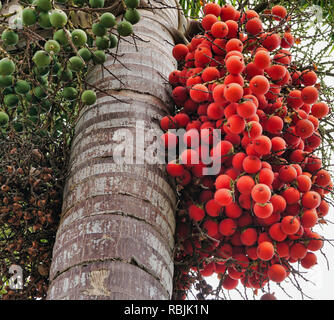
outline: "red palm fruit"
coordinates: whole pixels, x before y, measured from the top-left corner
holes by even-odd
[[[247,246],[251,246],[255,244],[257,240],[257,232],[255,228],[248,228],[241,232],[240,238],[242,243]]]
[[[252,102],[254,101],[246,100],[237,105],[237,112],[239,116],[245,119],[248,119],[254,116],[256,113],[257,108],[255,104],[255,103]]]
[[[283,182],[287,183],[291,182],[297,178],[297,172],[295,168],[291,165],[283,165],[279,170],[279,179]]]
[[[256,156],[247,156],[243,161],[243,169],[246,173],[250,173],[251,174],[256,173],[261,169],[262,165],[261,160]]]
[[[273,137],[271,140],[272,146],[272,150],[270,151],[276,155],[281,155],[285,152],[287,147],[286,143],[284,139],[280,137]]]
[[[239,153],[234,154],[232,161],[232,163],[233,167],[241,171],[243,170],[242,165],[242,163],[244,159],[247,155],[243,152],[239,152]]]
[[[256,75],[258,76],[254,76],[250,81],[250,82],[249,86],[253,93],[257,95],[262,95],[268,92],[270,86],[269,82],[267,78],[261,75]]]
[[[224,259],[228,259],[228,258],[232,257],[233,251],[233,250],[232,246],[228,243],[224,243],[219,247],[217,249],[217,255],[222,258]]]
[[[327,187],[331,182],[331,177],[328,171],[322,169],[317,172],[316,177],[315,183],[319,186],[323,187]]]
[[[319,127],[319,120],[315,117],[312,115],[308,115],[307,119],[312,122],[313,126],[314,126],[314,130],[317,130]]]
[[[307,159],[306,165],[305,167],[306,171],[308,171],[312,173],[319,170],[322,166],[322,160],[320,159],[315,155],[310,155]]]
[[[179,44],[175,45],[172,51],[172,54],[174,58],[178,61],[184,60],[186,56],[189,52],[189,50],[187,46],[183,44]]]
[[[224,188],[217,190],[214,195],[214,198],[217,203],[222,206],[226,206],[232,203],[233,201],[232,193],[231,190]]]
[[[251,18],[253,19],[248,20],[245,27],[247,32],[248,33],[255,36],[259,34],[259,33],[263,31],[262,21],[257,17]]]
[[[190,121],[190,120],[189,116],[185,113],[179,113],[174,116],[174,119],[180,129],[181,127],[185,128],[187,126]]]
[[[311,228],[315,226],[318,220],[318,215],[316,211],[317,210],[311,209],[313,210],[308,210],[304,211],[301,217],[301,225],[305,228]]]
[[[246,131],[245,136],[249,138],[250,139],[255,139],[261,136],[262,135],[263,129],[260,123],[256,121],[249,121],[246,125]]]
[[[243,44],[239,39],[233,38],[227,42],[225,48],[227,53],[228,52],[233,51],[237,51],[242,52],[243,50]]]
[[[232,267],[228,267],[228,276],[235,280],[238,280],[242,278],[244,274],[244,272],[242,271],[237,271],[234,267],[230,266]]]
[[[269,203],[255,203],[253,209],[255,215],[259,218],[265,219],[271,216],[273,211],[273,206],[271,202],[267,202]]]
[[[233,20],[235,20],[236,14],[237,16],[237,11],[233,6],[229,4],[224,4],[226,5],[222,6],[220,16],[222,21]]]
[[[216,38],[224,38],[228,33],[228,27],[225,22],[220,21],[218,21],[214,23],[211,28],[211,34]]]
[[[264,33],[260,35],[261,41],[263,47],[270,51],[272,51],[279,47],[281,43],[281,39],[279,35],[275,33]]]
[[[270,78],[275,81],[279,80],[283,78],[287,72],[287,68],[281,65],[273,65],[266,69],[266,71],[267,73]]]
[[[182,164],[179,164],[173,161],[171,162],[170,162],[166,165],[166,169],[168,174],[174,177],[179,177],[183,175],[184,173],[184,168]]]
[[[253,218],[251,214],[247,211],[244,211],[241,216],[237,219],[237,224],[239,227],[243,227],[250,226],[253,222]]]
[[[239,204],[242,208],[246,210],[250,210],[251,208],[251,201],[250,194],[241,194],[238,199]]]
[[[243,60],[244,59],[235,55],[234,55],[232,56],[231,56],[227,59],[225,64],[228,72],[233,75],[237,75],[244,71],[245,65]]]
[[[232,187],[233,180],[232,179],[229,175],[225,174],[220,174],[216,179],[214,184],[216,189],[220,189],[224,188],[227,189],[231,189]]]
[[[221,119],[223,117],[224,113],[224,109],[221,103],[214,102],[210,104],[209,105],[207,109],[207,115],[210,119],[215,120]]]
[[[182,86],[178,86],[174,88],[172,92],[173,99],[177,102],[181,103],[186,101],[188,97],[188,92],[187,88],[186,88]]]
[[[227,290],[232,290],[236,288],[239,282],[238,280],[233,279],[228,275],[226,275],[223,280],[222,283],[223,288]]]
[[[305,175],[306,174],[302,174],[296,177],[297,186],[298,191],[299,191],[303,193],[310,191],[310,190],[312,186],[312,182],[309,176]]]
[[[212,276],[212,275],[215,271],[215,263],[213,262],[210,263],[204,266],[204,269],[201,269],[200,272],[203,277],[207,277]]]
[[[271,14],[275,16],[274,19],[279,21],[280,20],[286,18],[287,14],[287,10],[282,6],[278,5],[275,5],[271,10]]]
[[[190,167],[194,165],[199,164],[199,157],[198,152],[192,149],[187,149],[182,152],[180,157],[181,161],[181,163],[185,165],[186,167]]]
[[[265,155],[270,154],[272,146],[270,138],[264,135],[261,135],[254,140],[254,150],[260,155]]]
[[[206,82],[214,80],[219,78],[220,74],[217,68],[215,67],[208,67],[204,69],[201,76],[203,81]]]
[[[238,37],[237,36],[238,30],[238,23],[236,21],[232,20],[226,20],[225,22],[228,27],[228,33],[226,37],[229,39]]]
[[[194,77],[189,77],[186,82],[186,86],[189,87],[191,87],[197,84],[201,84],[202,82],[202,80],[200,76],[192,76]]]
[[[304,193],[302,197],[301,202],[304,208],[310,209],[314,209],[318,207],[320,205],[321,199],[320,194],[314,191],[309,191],[305,193]]]
[[[242,214],[242,210],[238,204],[234,202],[232,202],[232,203],[226,206],[225,207],[225,215],[229,218],[235,219],[239,218]]]
[[[314,104],[313,103],[311,110],[311,114],[317,118],[320,119],[326,116],[329,112],[329,108],[327,104],[323,102],[319,102]]]
[[[182,71],[176,70],[172,71],[169,75],[169,83],[173,86],[177,86],[179,83],[180,79],[179,79],[181,72]]]
[[[216,221],[209,219],[207,220],[205,220],[203,224],[203,228],[210,237],[215,237],[217,235],[218,231],[218,223]]]
[[[312,268],[313,266],[317,264],[317,256],[312,252],[307,252],[304,258],[302,258],[300,262],[303,268],[308,269]]]
[[[219,223],[219,232],[224,236],[230,236],[234,234],[237,228],[236,222],[232,219],[228,218],[224,219]]]
[[[162,130],[167,131],[169,129],[177,128],[176,127],[176,123],[173,116],[164,116],[160,121],[160,126]]]
[[[232,258],[233,256],[234,262],[233,260],[234,267],[235,269],[244,270],[249,266],[249,261],[248,257],[244,254],[244,250],[242,248],[240,253],[234,252]]]
[[[276,243],[276,251],[277,255],[281,258],[288,258],[290,253],[290,249],[288,243],[283,241],[284,242],[280,242]]]
[[[237,181],[236,186],[238,190],[241,194],[251,194],[252,190],[253,189],[255,185],[255,181],[254,180],[251,176],[246,175],[242,175],[244,176],[239,177]]]
[[[205,216],[205,211],[203,209],[196,205],[193,204],[189,206],[188,211],[190,218],[194,220],[195,221],[202,221]]]
[[[218,103],[225,103],[226,101],[224,93],[225,91],[225,85],[223,84],[219,84],[214,88],[212,93],[214,101]]]
[[[290,247],[290,256],[294,259],[302,259],[306,256],[307,252],[307,248],[301,243],[297,243],[299,242],[295,243]]]
[[[219,17],[221,12],[221,8],[219,4],[215,3],[206,3],[203,8],[203,12],[205,15],[212,14],[218,17]]]
[[[212,157],[216,159],[216,160],[220,159],[224,161],[225,160],[227,155],[231,154],[233,151],[233,146],[229,141],[223,140],[222,139],[212,150]]]
[[[256,63],[251,62],[247,64],[245,70],[247,80],[249,80],[258,75],[264,75],[264,70],[259,68],[254,64]]]
[[[288,188],[284,190],[281,194],[289,205],[297,203],[300,199],[300,193],[296,188],[292,187],[288,187]]]
[[[289,235],[295,234],[298,231],[300,227],[300,223],[299,219],[293,216],[286,216],[282,219],[281,224],[281,228],[283,232]]]
[[[253,260],[257,260],[258,259],[256,251],[257,251],[257,247],[255,246],[251,246],[253,247],[246,247],[246,253],[249,259]]]
[[[286,277],[287,275],[286,270],[282,265],[278,264],[272,264],[268,269],[268,275],[269,279],[275,282],[279,283],[283,281]]]
[[[268,241],[264,241],[260,243],[259,244],[257,247],[257,254],[258,258],[262,260],[267,261],[271,260],[274,255],[274,247],[272,243]]]
[[[274,61],[285,65],[287,66],[290,65],[292,56],[290,51],[282,49],[274,56]]]
[[[212,51],[217,55],[219,55],[221,56],[225,54],[225,48],[227,40],[218,38],[214,40],[212,44]],[[217,56],[215,58],[215,60],[217,60]]]
[[[196,84],[189,91],[191,99],[196,102],[199,103],[206,101],[209,97],[209,93],[208,89],[205,85],[201,84]]]
[[[232,115],[232,116],[228,118],[227,124],[227,128],[228,126],[230,132],[234,134],[239,134],[243,132],[245,128],[245,120],[241,117],[238,115]]]
[[[269,227],[269,231],[268,231],[271,238],[276,241],[280,242],[284,241],[287,237],[287,235],[286,233],[282,231],[281,227],[281,223],[277,222],[276,222]]]
[[[183,186],[184,186],[188,185],[191,181],[192,177],[191,173],[187,170],[185,169],[183,174],[180,176],[176,177],[176,179],[177,183]]]
[[[221,264],[218,263],[220,262],[216,262],[215,265],[215,272],[218,274],[224,274],[226,273],[226,269],[227,267],[225,265]]]
[[[239,84],[233,83],[225,86],[224,92],[224,96],[227,101],[232,102],[238,102],[242,97],[244,92],[242,87]]]
[[[274,294],[268,293],[263,294],[260,299],[261,300],[277,300],[277,299]]]
[[[290,48],[294,45],[295,41],[294,40],[294,36],[289,32],[285,32],[281,40],[281,47],[284,48]]]
[[[208,215],[212,217],[218,217],[223,211],[223,207],[217,203],[214,199],[212,199],[208,201],[205,206],[205,209]]]
[[[308,239],[307,249],[311,251],[316,251],[320,250],[323,246],[324,242],[322,238],[318,233],[314,232],[310,232],[307,236],[306,238]]]
[[[318,90],[314,87],[312,86],[308,86],[304,88],[303,88],[301,92],[301,97],[304,103],[308,104],[312,104],[316,102],[318,100],[319,94]]]
[[[257,243],[258,241],[258,245],[259,244],[263,242],[271,242],[271,238],[269,236],[267,232],[260,232],[258,236]]]
[[[317,213],[319,218],[321,218],[327,215],[329,211],[329,205],[327,201],[325,200],[321,200],[321,202],[318,208],[317,209]]]
[[[176,135],[175,134],[170,132],[165,132],[161,137],[161,141],[165,148],[171,149],[176,147],[177,143],[178,143],[178,139]]]
[[[207,47],[203,46],[197,48],[194,55],[195,61],[195,66],[198,67],[203,67],[210,62],[211,62],[212,58],[212,53],[210,49]]]
[[[226,85],[232,83],[236,83],[242,86],[244,86],[244,81],[243,77],[239,74],[230,74],[226,76],[224,80],[224,84]]]
[[[251,195],[252,199],[256,202],[263,203],[265,203],[269,201],[271,197],[271,191],[269,187],[265,184],[263,184],[259,183],[254,186],[251,191]]]
[[[311,70],[305,70],[301,73],[300,77],[301,81],[304,86],[312,86],[316,83],[317,79],[317,76],[315,72]]]
[[[258,181],[260,184],[264,184],[268,186],[271,186],[274,180],[274,174],[272,170],[268,168],[263,168],[259,171],[258,176]]]
[[[211,29],[212,25],[218,21],[218,17],[213,14],[208,14],[203,17],[201,24],[205,31],[207,31]]]
[[[271,58],[269,52],[265,50],[260,50],[258,51],[257,51],[254,57],[254,63],[256,67],[263,70],[269,68],[271,63]]]

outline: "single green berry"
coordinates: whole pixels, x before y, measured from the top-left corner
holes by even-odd
[[[46,12],[40,12],[38,18],[38,22],[41,27],[45,29],[48,29],[52,27],[50,20],[50,15]]]
[[[104,0],[89,0],[89,5],[93,8],[103,8],[104,6]]]
[[[15,45],[17,44],[19,39],[18,34],[14,31],[10,29],[7,29],[2,32],[1,38],[3,41],[5,45]]]
[[[101,36],[99,37],[106,35],[107,31],[107,30],[102,24],[98,23],[94,23],[92,26],[92,32],[97,36]]]
[[[36,0],[36,2],[35,2],[38,9],[42,10],[40,11],[44,11],[46,12],[52,9],[52,5],[50,0]]]
[[[58,78],[59,77],[61,81],[66,82],[71,81],[73,79],[73,75],[72,71],[67,68],[65,69],[60,69],[57,74]]]
[[[133,29],[132,24],[127,21],[120,21],[117,26],[117,30],[120,36],[126,37],[127,36],[131,35],[133,33]]]
[[[47,88],[43,86],[38,86],[33,88],[33,93],[38,99],[45,98],[47,95]]]
[[[13,77],[10,75],[8,75],[4,76],[0,75],[0,88],[4,88],[11,87],[13,83]]]
[[[134,9],[128,8],[125,13],[124,16],[125,20],[126,20],[132,24],[133,25],[139,22],[141,17],[139,11],[136,9]]]
[[[49,55],[46,51],[42,50],[38,50],[34,55],[32,59],[38,68],[39,67],[44,67],[50,64],[51,60],[50,56]]]
[[[85,66],[85,64],[83,60],[80,56],[72,56],[69,60],[69,66],[70,70],[74,71],[78,71],[82,70]]]
[[[13,61],[8,58],[4,58],[0,60],[0,75],[6,76],[4,75],[11,75],[15,70],[15,65]]]
[[[92,55],[90,51],[88,50],[90,49],[84,48],[80,48],[82,49],[78,50],[78,55],[86,62],[88,62],[91,58]]]
[[[10,107],[14,106],[18,104],[19,100],[18,96],[15,94],[8,94],[4,96],[4,104],[9,107]]]
[[[78,91],[75,88],[71,87],[65,87],[62,94],[63,96],[66,100],[71,100],[69,101],[76,99],[78,95]]]
[[[72,41],[75,46],[80,47],[85,45],[87,41],[87,35],[85,31],[81,29],[76,29],[72,31],[71,36]]]
[[[65,26],[67,22],[67,16],[65,12],[59,9],[56,9],[52,11],[50,17],[50,22],[53,27],[57,28],[61,28]]]
[[[109,38],[110,42],[110,48],[115,48],[117,46],[118,40],[117,36],[113,35],[115,34],[110,34]]]
[[[105,36],[101,36],[103,37],[96,37],[96,42],[95,40],[96,46],[99,50],[105,50],[109,48],[110,44],[110,42],[109,37]]]
[[[127,8],[131,8],[133,9],[138,7],[140,2],[140,0],[125,0],[124,2]]]
[[[35,10],[31,8],[28,7],[28,8],[23,9],[22,14],[22,21],[24,25],[29,26],[34,25],[36,23],[37,19],[37,15]]]
[[[100,18],[100,24],[106,28],[110,28],[116,25],[116,20],[115,16],[111,13],[110,12],[106,12],[102,14]]]
[[[14,89],[17,94],[25,94],[29,92],[30,90],[30,83],[28,81],[22,80],[18,80],[15,85]]]
[[[47,52],[52,54],[53,53],[58,53],[60,51],[60,47],[59,43],[55,40],[49,40],[45,43],[44,48],[46,52],[47,50]]]
[[[96,95],[96,93],[92,90],[86,90],[82,93],[81,97],[81,101],[85,104],[87,105],[91,105],[95,103],[97,98]]]
[[[59,29],[61,30],[58,30],[54,33],[53,38],[53,39],[57,41],[62,45],[64,46],[68,45],[69,41],[68,43],[68,38],[66,34],[67,31],[64,31],[63,29]]]
[[[9,117],[8,114],[2,111],[0,111],[0,127],[3,127],[7,125],[9,121]]]
[[[47,66],[39,67],[35,66],[33,69],[33,71],[36,76],[41,77],[47,75],[49,71],[49,69],[48,64]]]
[[[92,57],[94,62],[97,64],[103,64],[106,60],[106,55],[104,51],[101,50],[97,50],[93,52],[93,57]]]

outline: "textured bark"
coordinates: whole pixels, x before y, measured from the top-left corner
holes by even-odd
[[[83,108],[78,121],[72,147],[68,178],[64,192],[63,212],[53,252],[48,299],[170,299],[172,291],[173,265],[173,253],[175,221],[174,216],[176,201],[174,190],[170,184],[163,165],[137,164],[122,165],[114,163],[113,154],[114,144],[112,140],[115,131],[123,127],[135,133],[135,121],[142,121],[144,129],[159,128],[159,119],[168,113],[171,105],[164,78],[176,67],[171,54],[173,38],[168,29],[179,27],[178,12],[174,8],[154,11],[140,10],[143,19],[135,26],[135,33],[145,41],[137,41],[138,52],[134,45],[122,41],[117,53],[124,55],[119,59],[130,69],[128,70],[110,57],[104,65],[123,82],[121,83],[98,65],[91,71],[87,79],[90,83],[113,94],[122,102],[104,94],[99,94],[97,104]],[[142,142],[134,140],[134,149],[143,147]],[[170,6],[175,6],[175,0],[164,0]]]

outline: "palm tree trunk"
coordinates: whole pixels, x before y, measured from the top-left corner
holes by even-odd
[[[68,178],[64,191],[63,212],[53,251],[48,299],[170,299],[172,292],[174,233],[175,225],[174,213],[176,204],[176,197],[168,179],[163,165],[153,164],[121,164],[115,163],[113,148],[118,145],[115,141],[115,133],[125,129],[129,130],[125,143],[130,146],[133,142],[135,154],[143,150],[143,135],[138,133],[133,140],[130,132],[134,133],[141,128],[146,131],[159,128],[159,119],[171,111],[171,106],[164,79],[176,66],[171,54],[173,39],[168,30],[172,28],[178,28],[178,11],[174,9],[152,10],[140,9],[142,20],[134,26],[135,32],[143,41],[136,39],[137,47],[122,40],[118,50],[120,63],[110,56],[105,66],[116,78],[99,66],[94,67],[87,79],[92,85],[109,92],[113,97],[99,92],[97,103],[82,110],[76,126],[76,132],[73,140]],[[166,5],[175,6],[175,0],[165,0]],[[137,160],[142,160],[142,156],[137,154]]]

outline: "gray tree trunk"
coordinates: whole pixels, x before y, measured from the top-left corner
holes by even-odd
[[[169,31],[172,27],[178,29],[179,12],[174,9],[152,10],[140,9],[142,20],[134,27],[135,33],[145,41],[137,41],[138,52],[134,45],[122,41],[118,50],[119,54],[124,55],[119,60],[130,69],[128,70],[110,56],[105,66],[123,82],[123,84],[99,66],[92,69],[87,79],[90,83],[114,95],[118,100],[100,93],[96,104],[83,109],[78,120],[72,146],[69,174],[64,192],[63,212],[53,251],[48,299],[170,299],[172,292],[174,232],[175,226],[174,214],[176,201],[174,190],[170,185],[163,165],[137,164],[115,164],[113,157],[113,148],[118,145],[113,141],[115,132],[121,128],[135,132],[137,122],[141,120],[145,130],[152,128],[159,128],[159,119],[171,111],[171,105],[162,76],[167,77],[176,66],[171,54],[173,39]],[[138,136],[134,142],[134,151],[144,147]],[[163,0],[165,4],[175,7],[175,0]],[[130,145],[133,139],[125,142]]]

